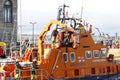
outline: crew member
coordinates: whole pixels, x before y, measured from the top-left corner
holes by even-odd
[[[70,42],[69,35],[70,37],[70,33],[64,33],[64,38],[63,42],[65,43],[69,43]]]
[[[84,26],[80,23],[79,26],[80,32],[84,32],[85,30]]]
[[[63,41],[63,45],[61,45],[66,47],[66,53],[68,51],[68,47],[70,43],[70,33],[66,32],[65,31]]]
[[[37,80],[36,69],[38,69],[38,66],[37,61],[38,60],[34,59],[33,58],[32,67],[31,74],[32,72],[31,80]]]
[[[24,49],[25,50],[28,46],[29,48],[30,43],[29,45],[29,40],[27,39],[22,41],[22,47],[21,45],[22,49]]]
[[[6,58],[6,56],[4,52],[4,51],[0,45],[0,58]]]
[[[52,35],[52,39],[53,47],[55,47],[56,38],[58,33],[57,29],[55,29],[54,31],[53,29]]]
[[[20,75],[21,73],[21,69],[23,69],[23,68],[20,64],[19,62],[21,61],[18,59],[16,59],[16,65],[15,63],[16,67],[16,72],[15,79],[18,80],[19,80]]]

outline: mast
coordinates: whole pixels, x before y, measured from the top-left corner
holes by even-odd
[[[22,50],[21,46],[22,44],[22,7],[21,9],[22,5],[22,0],[20,0],[20,58],[22,55]]]
[[[81,18],[82,20],[83,10],[83,6],[82,4],[81,11]]]
[[[59,22],[61,19],[61,23],[65,23],[65,20],[67,20],[66,17],[66,13],[64,12],[66,12],[65,8],[70,6],[66,6],[64,3],[63,6],[59,6],[58,14],[57,19]],[[61,16],[62,16],[62,17],[61,18]]]
[[[83,9],[84,0],[82,2],[81,10],[81,14],[80,17],[82,21],[83,15],[83,11],[84,7]]]
[[[67,13],[66,12],[66,8],[70,7],[64,4],[62,5],[64,6],[59,6],[57,18],[58,21],[61,21],[61,23],[65,24],[65,21],[71,21],[72,22],[73,20],[74,24],[74,25],[71,24],[70,26],[75,29],[76,25],[76,21],[75,18],[71,18],[67,16],[66,18],[66,14],[69,14]]]

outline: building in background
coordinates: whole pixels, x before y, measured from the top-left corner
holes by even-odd
[[[12,45],[10,44],[17,41],[17,0],[0,0],[0,41],[3,41],[7,43],[7,47],[8,46]]]
[[[33,35],[29,34],[22,34],[22,41],[27,40],[29,40],[29,44],[33,44],[34,43],[33,40]],[[44,42],[48,44],[51,43],[52,43],[51,40],[51,35],[46,35],[45,40]],[[35,45],[38,45],[38,41],[39,35],[36,34],[34,35]],[[19,43],[20,41],[20,37],[21,35],[19,33],[17,37],[19,38],[17,38]]]

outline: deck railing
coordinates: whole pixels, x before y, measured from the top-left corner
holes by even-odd
[[[50,79],[48,78],[50,75],[46,70],[42,69],[35,69],[35,74],[32,74],[32,70],[20,70],[18,74],[17,73],[18,77],[17,78],[12,76],[12,72],[13,73],[12,71],[10,78],[11,77],[10,79],[13,80],[17,79],[18,80],[36,80],[31,78],[33,77],[36,78],[38,80],[45,80],[43,79],[48,80]],[[27,75],[24,75],[25,74]],[[15,76],[15,75],[14,74],[14,76]]]

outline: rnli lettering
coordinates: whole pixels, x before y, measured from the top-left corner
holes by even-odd
[[[105,59],[98,59],[96,60],[91,61],[93,62],[105,62],[107,60]]]
[[[77,62],[69,64],[72,66],[81,66],[85,65],[85,63]]]

